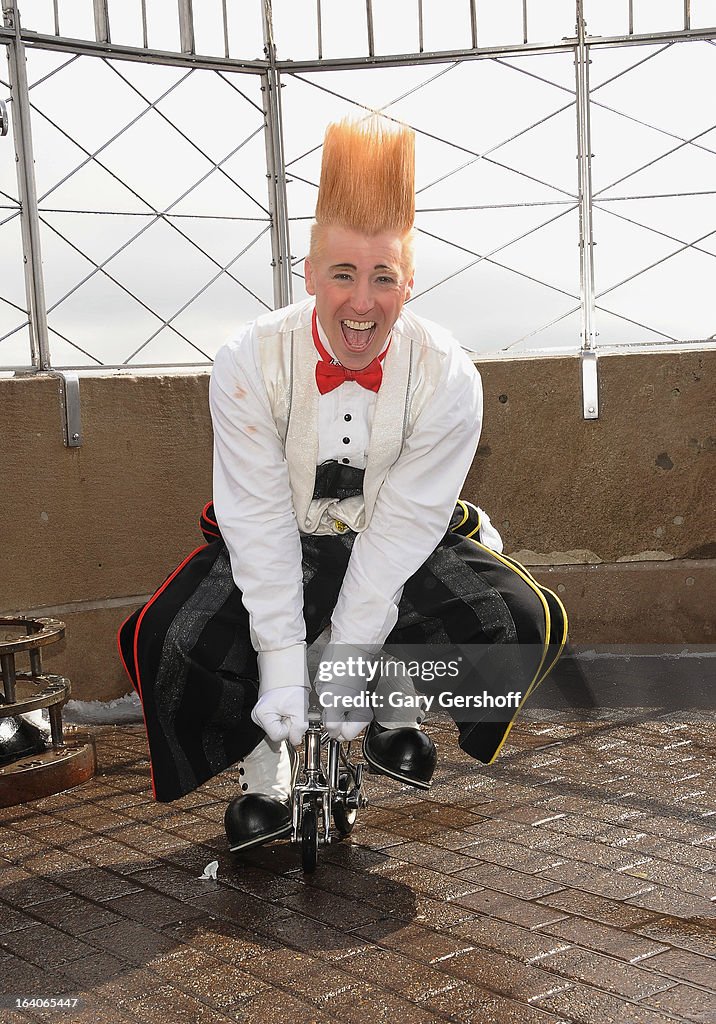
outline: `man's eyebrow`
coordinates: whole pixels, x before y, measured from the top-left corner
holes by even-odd
[[[345,263],[340,263],[332,265],[328,268],[332,271],[342,269],[357,270],[357,266],[347,262]],[[396,272],[396,267],[394,266],[383,264],[379,264],[374,267],[374,270],[388,270],[392,272]]]

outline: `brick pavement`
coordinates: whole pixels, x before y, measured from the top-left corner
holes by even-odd
[[[501,1024],[657,1024],[716,1021],[716,806],[712,794],[716,724],[640,720],[636,713],[629,721],[522,721],[494,766],[478,766],[458,750],[452,729],[439,719],[429,725],[441,751],[434,787],[427,797],[376,776],[368,777],[371,807],[361,812],[352,838],[322,852],[315,876],[303,878],[297,848],[282,842],[237,860],[227,852],[222,824],[223,809],[238,787],[231,771],[172,805],[152,801],[142,727],[98,727],[99,775],[81,788],[20,808],[0,810],[0,976],[2,990],[14,996],[80,997],[76,1010],[17,1011],[6,1001],[1,1021],[60,1020],[83,1022],[256,1022],[376,1024],[383,1021]],[[203,868],[213,858],[219,861],[218,881],[199,881]]]

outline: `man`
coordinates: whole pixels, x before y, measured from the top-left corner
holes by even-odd
[[[359,706],[367,676],[345,674],[346,662],[371,664],[384,644],[478,644],[533,651],[532,659],[508,659],[529,690],[545,677],[566,640],[566,618],[557,599],[501,553],[501,540],[483,512],[457,500],[478,443],[482,417],[482,385],[475,367],[451,334],[403,309],[413,287],[414,143],[413,131],[378,117],[330,126],[326,134],[317,209],[305,271],[308,300],[262,316],[218,352],[212,373],[209,398],[214,429],[214,514],[204,525],[210,544],[188,557],[145,607],[120,628],[120,650],[144,705],[156,799],[173,799],[238,761],[242,792],[227,808],[225,822],[230,849],[237,851],[289,834],[296,745],[306,730],[309,689],[306,649],[330,623],[331,634],[317,682],[327,730],[333,738],[352,740],[368,725],[362,749],[372,769],[420,789],[429,788],[436,761],[436,747],[420,728],[421,708],[390,714]],[[515,713],[506,721],[460,721],[460,746],[487,763],[497,756]]]

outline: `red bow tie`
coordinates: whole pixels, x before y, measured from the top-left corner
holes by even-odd
[[[313,339],[316,347],[322,358],[316,365],[315,373],[317,386],[321,394],[325,394],[335,389],[346,381],[355,381],[365,388],[374,392],[378,391],[382,382],[383,370],[381,363],[387,352],[387,348],[366,367],[359,370],[354,370],[347,368],[336,362],[331,361],[331,357],[321,342],[318,334],[316,312],[314,308],[312,320]]]
[[[379,360],[375,358],[366,368],[359,370],[352,370],[339,364],[328,363],[321,361],[316,364],[316,383],[321,394],[325,394],[338,387],[346,381],[355,381],[365,388],[374,392],[379,390],[383,374]]]

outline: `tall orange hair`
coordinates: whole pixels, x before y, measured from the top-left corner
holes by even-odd
[[[415,215],[415,136],[412,129],[376,114],[360,121],[348,119],[328,125],[324,141],[319,192],[311,238],[311,253],[314,257],[320,246],[322,229],[329,226],[341,226],[369,235],[392,232],[404,239],[404,254],[412,259],[412,231]]]

